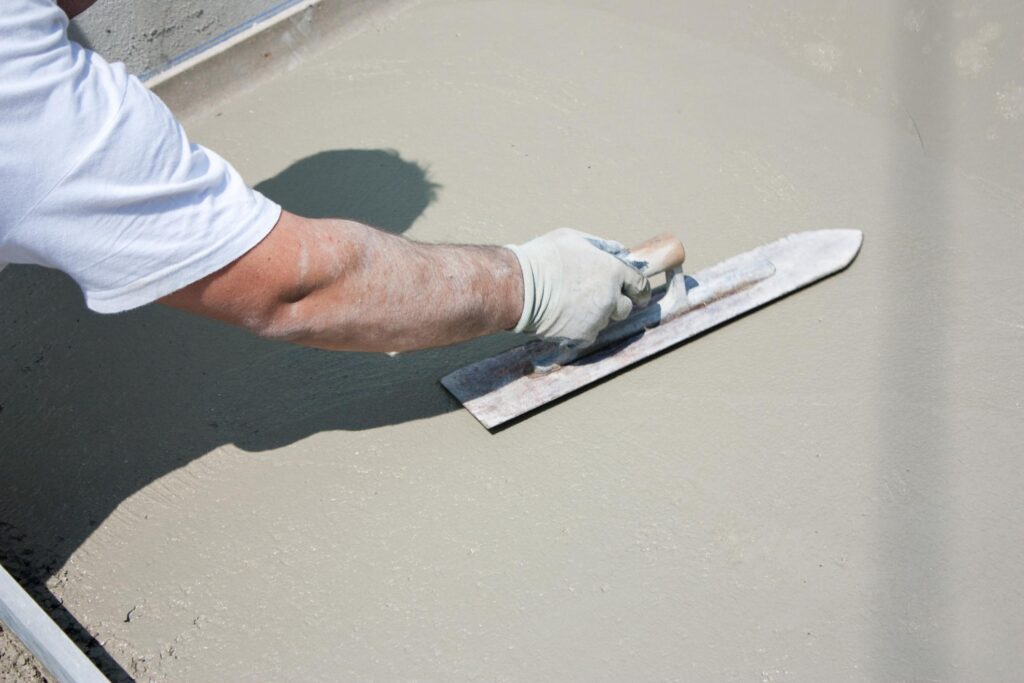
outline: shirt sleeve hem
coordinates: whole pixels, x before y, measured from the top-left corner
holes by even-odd
[[[281,214],[281,206],[262,198],[262,206],[253,220],[249,221],[250,229],[239,233],[207,254],[200,258],[140,279],[124,287],[112,290],[84,291],[86,304],[92,311],[103,314],[124,312],[145,305],[185,287],[225,267],[245,254],[265,238],[277,223]]]

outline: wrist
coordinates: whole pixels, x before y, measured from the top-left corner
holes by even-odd
[[[525,304],[532,280],[519,248],[509,245],[500,250],[506,266],[506,277],[507,285],[502,288],[504,305],[501,323],[501,330],[520,332],[529,313]]]

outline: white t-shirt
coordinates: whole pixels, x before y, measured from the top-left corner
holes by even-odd
[[[80,285],[90,309],[106,313],[135,308],[183,287],[227,265],[257,244],[275,226],[281,208],[247,186],[237,172],[217,154],[190,142],[165,105],[119,64],[113,64],[66,38],[67,18],[53,0],[5,0],[0,16],[0,263],[32,263],[65,271]]]

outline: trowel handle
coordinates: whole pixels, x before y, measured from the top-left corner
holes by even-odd
[[[664,233],[651,238],[640,244],[630,249],[629,257],[631,260],[645,262],[646,264],[642,269],[643,274],[647,277],[681,266],[685,260],[686,252],[683,244],[678,238],[669,233]]]

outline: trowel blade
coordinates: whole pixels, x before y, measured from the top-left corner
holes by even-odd
[[[747,288],[691,309],[656,327],[638,331],[636,336],[546,373],[534,373],[534,360],[550,356],[554,347],[548,342],[534,341],[464,367],[444,377],[441,384],[486,428],[492,429],[743,314],[780,298],[846,268],[857,255],[863,239],[861,231],[836,229],[797,233],[733,257],[690,276],[697,286],[711,286],[716,280],[756,262],[768,260],[775,268],[775,274]]]

